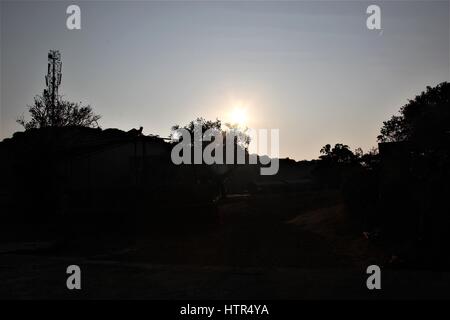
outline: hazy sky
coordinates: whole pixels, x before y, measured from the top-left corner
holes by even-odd
[[[48,49],[60,49],[63,62],[63,77],[60,91],[67,99],[91,104],[102,117],[100,124],[103,128],[114,127],[126,130],[143,125],[145,132],[168,136],[172,124],[183,124],[198,116],[228,120],[235,104],[242,103],[247,108],[248,126],[255,128],[280,128],[280,154],[299,160],[316,158],[323,144],[340,142],[366,150],[375,145],[381,123],[428,85],[450,80],[449,15],[449,2],[413,1],[315,1],[237,1],[227,2],[187,1],[182,2],[130,1],[59,1],[1,2],[1,105],[0,138],[4,138],[21,129],[14,121],[44,88]],[[366,7],[374,3],[381,7],[381,31],[366,29]],[[69,4],[78,4],[81,9],[81,30],[67,30],[66,25],[66,9]]]

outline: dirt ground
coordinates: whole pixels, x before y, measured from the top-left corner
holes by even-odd
[[[51,241],[4,241],[0,247],[0,297],[25,299],[72,298],[102,299],[107,298],[168,299],[261,299],[429,298],[449,298],[450,277],[449,273],[412,270],[392,270],[384,267],[387,255],[364,238],[358,228],[352,225],[338,194],[294,194],[279,196],[268,195],[232,197],[221,202],[216,213],[218,218],[216,223],[203,224],[195,219],[185,219],[182,225],[175,220],[163,225],[138,224],[134,230],[117,229],[115,233],[91,233],[71,239],[62,246]],[[382,290],[371,291],[366,288],[366,269],[371,263],[382,266]],[[79,265],[82,271],[82,291],[71,291],[66,288],[66,267],[72,264]]]

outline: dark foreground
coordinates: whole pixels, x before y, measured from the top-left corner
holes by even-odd
[[[395,267],[389,263],[390,256],[380,247],[369,242],[348,219],[346,211],[338,195],[330,193],[325,195],[302,195],[301,202],[298,195],[278,197],[239,197],[222,202],[218,208],[218,222],[200,225],[195,220],[179,223],[175,220],[159,225],[139,225],[132,231],[118,228],[112,233],[86,232],[61,241],[52,237],[23,241],[4,240],[0,248],[0,299],[79,299],[258,299],[367,299],[450,298],[450,272],[426,269],[406,264]],[[382,269],[382,290],[368,290],[366,286],[366,267],[377,263]],[[80,266],[82,273],[82,290],[68,290],[66,286],[66,267],[73,264]]]
[[[382,272],[382,289],[378,291],[369,291],[365,286],[365,272],[360,269],[309,269],[281,267],[277,268],[265,268],[210,266],[166,265],[155,265],[147,263],[129,263],[106,260],[84,260],[69,258],[45,258],[28,255],[1,255],[1,284],[0,293],[2,298],[19,299],[187,299],[384,299],[415,299],[450,298],[449,288],[450,274],[442,272],[399,270],[387,270]],[[82,270],[82,290],[67,291],[65,284],[65,268],[72,263],[78,263]]]

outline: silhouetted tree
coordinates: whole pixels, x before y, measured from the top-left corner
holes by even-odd
[[[178,135],[177,131],[180,129],[184,129],[188,131],[193,139],[194,135],[194,130],[196,126],[200,127],[203,134],[210,129],[220,132],[224,140],[230,134],[235,135],[237,144],[242,148],[247,149],[250,142],[250,136],[246,133],[247,129],[242,129],[236,124],[225,123],[224,126],[226,128],[222,128],[222,124],[221,120],[217,119],[213,121],[211,120],[207,120],[199,116],[197,119],[191,121],[186,125],[182,127],[180,125],[176,125],[172,126],[171,130],[170,139],[176,140]]]
[[[206,131],[210,129],[217,132],[222,139],[223,147],[223,164],[217,164],[207,167],[211,175],[217,183],[223,196],[226,193],[224,184],[228,177],[233,171],[237,167],[237,163],[231,164],[226,164],[225,158],[226,156],[227,138],[233,138],[233,146],[236,150],[239,148],[243,149],[246,156],[248,155],[248,146],[250,142],[250,136],[246,133],[247,129],[242,129],[237,125],[226,123],[223,129],[221,120],[217,119],[215,121],[207,120],[201,117],[199,117],[182,127],[179,125],[172,125],[170,137],[174,142],[178,140],[179,136],[179,129],[186,129],[190,134],[193,143],[195,138],[194,133],[196,127],[201,128],[202,136]],[[205,148],[211,141],[202,141],[202,147]],[[197,166],[194,166],[195,172],[197,172]],[[193,158],[194,154],[192,151],[191,155]],[[233,153],[236,157],[237,152]]]
[[[384,142],[390,142],[409,141],[416,144],[429,147],[433,145],[442,144],[449,137],[450,131],[450,84],[446,81],[434,87],[427,87],[426,90],[405,105],[400,108],[400,115],[395,115],[383,123],[380,134],[377,141]]]
[[[73,126],[90,127],[94,128],[98,127],[98,121],[101,116],[94,114],[90,105],[84,106],[79,103],[75,103],[60,99],[60,97],[53,106],[52,99],[45,93],[34,98],[34,104],[28,107],[31,116],[31,120],[27,121],[23,115],[16,121],[27,130],[36,128],[51,127],[62,127]]]
[[[380,131],[380,135],[377,138],[379,142],[398,142],[407,140],[408,136],[408,132],[406,122],[402,116],[398,116],[394,115],[388,120],[383,122],[383,126]]]
[[[222,125],[220,120],[216,119],[215,121],[207,120],[201,117],[198,117],[197,119],[190,121],[187,125],[183,126],[183,127],[177,124],[173,126],[172,125],[170,137],[173,141],[178,139],[178,133],[179,129],[183,129],[187,130],[190,134],[192,139],[194,136],[194,131],[196,127],[200,127],[202,133],[210,129],[214,130],[221,131],[221,127]]]
[[[325,146],[321,148],[320,152],[321,156],[319,158],[323,159],[325,158],[329,158],[331,154],[331,146],[330,144],[326,144]]]
[[[354,162],[356,158],[355,154],[349,149],[349,146],[339,143],[337,143],[332,149],[330,144],[325,145],[320,151],[321,155],[319,158],[324,161],[334,163],[341,163],[346,164]]]
[[[380,160],[379,157],[379,153],[378,148],[374,147],[369,150],[369,151],[365,153],[364,153],[361,148],[361,155],[359,156],[358,157],[357,161],[364,167],[370,169],[375,169],[377,165],[378,165]]]
[[[356,159],[359,160],[364,156],[364,152],[362,148],[359,147],[355,149],[354,154]]]

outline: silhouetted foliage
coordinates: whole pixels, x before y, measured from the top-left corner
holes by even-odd
[[[346,164],[354,162],[356,158],[355,154],[349,149],[349,146],[339,143],[337,143],[332,149],[330,144],[325,145],[320,151],[321,155],[319,158],[324,161],[334,163],[341,163]]]
[[[187,130],[190,134],[192,139],[194,136],[194,130],[196,126],[200,127],[203,135],[207,130],[210,130],[220,132],[224,140],[228,135],[234,135],[236,138],[237,145],[246,150],[250,142],[250,136],[246,133],[247,129],[242,129],[236,124],[225,123],[224,126],[226,129],[222,128],[222,124],[221,120],[217,119],[215,121],[203,119],[205,118],[200,117],[196,119],[191,121],[186,125],[182,127],[180,125],[176,125],[172,126],[171,131],[170,138],[173,140],[177,140],[178,136],[177,130],[182,129]]]
[[[374,147],[373,147],[366,153],[364,153],[361,149],[361,154],[358,153],[357,157],[357,161],[364,167],[371,169],[373,169],[378,165],[380,161],[378,148]],[[356,156],[356,151],[355,154]]]
[[[450,83],[444,82],[434,87],[427,87],[426,90],[405,105],[400,108],[400,115],[394,115],[388,120],[384,122],[377,140],[380,142],[392,142],[409,141],[424,146],[428,146],[440,144],[446,140],[450,133]]]
[[[406,122],[402,116],[397,116],[393,115],[389,120],[383,122],[383,126],[380,131],[380,135],[377,138],[379,142],[398,142],[407,140],[408,136]]]
[[[197,139],[204,149],[209,144],[212,139],[213,142],[216,136],[220,136],[222,140],[221,142],[223,147],[222,163],[217,163],[212,166],[208,166],[205,168],[194,167],[197,177],[203,176],[207,178],[216,181],[222,195],[226,194],[225,183],[230,175],[238,165],[235,160],[234,164],[226,164],[225,157],[226,157],[227,143],[231,141],[234,149],[233,153],[236,160],[238,147],[239,148],[244,151],[245,156],[248,156],[248,146],[250,142],[250,136],[246,133],[247,129],[242,129],[237,125],[226,123],[223,129],[221,120],[217,119],[213,121],[200,117],[191,121],[186,125],[182,127],[179,125],[172,126],[170,137],[173,142],[177,142],[181,134],[180,135],[179,129],[184,129],[188,131],[191,137],[191,147],[193,148],[192,142],[196,142],[195,139]],[[195,128],[201,128],[201,136],[195,136]],[[212,132],[209,136],[203,137],[208,129],[212,131]],[[194,152],[192,152],[190,157],[194,158]],[[215,150],[212,151],[215,155]]]
[[[172,126],[171,131],[170,138],[175,139],[177,139],[177,131],[180,129],[184,129],[190,132],[191,136],[193,136],[194,130],[196,126],[200,126],[202,130],[202,133],[210,129],[215,130],[221,131],[222,122],[218,119],[214,120],[216,121],[206,120],[201,117],[199,117],[196,119],[191,121],[186,125],[182,127],[179,124]]]
[[[27,121],[24,116],[21,117],[16,121],[27,130],[36,128],[53,127],[65,127],[72,126],[89,127],[94,128],[98,127],[98,121],[101,117],[93,113],[91,106],[84,106],[79,103],[75,103],[60,99],[53,105],[51,98],[45,93],[43,95],[39,95],[34,98],[34,104],[28,107],[31,116],[31,120]]]

